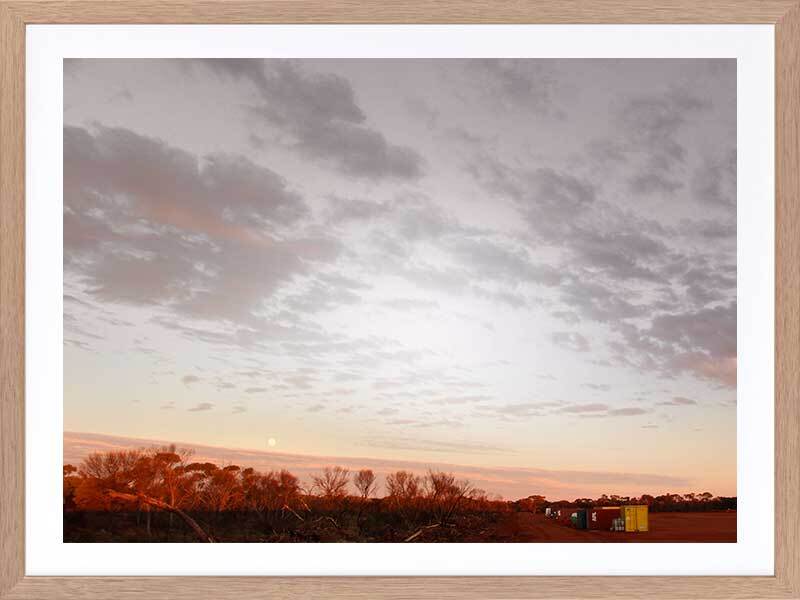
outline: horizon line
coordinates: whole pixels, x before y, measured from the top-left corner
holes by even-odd
[[[64,454],[61,461],[67,465],[68,443],[72,443],[70,459],[82,460],[91,452],[103,452],[103,445],[114,446],[118,449],[131,448],[144,448],[168,444],[194,451],[200,457],[239,463],[243,468],[252,466],[258,470],[279,470],[283,468],[308,476],[314,471],[337,463],[362,463],[363,468],[374,468],[382,478],[392,470],[408,469],[423,472],[436,467],[462,471],[461,475],[491,493],[507,497],[525,497],[542,494],[548,497],[565,498],[573,495],[577,498],[593,496],[593,492],[578,492],[580,488],[604,489],[603,495],[639,496],[643,493],[612,493],[614,488],[679,489],[682,495],[689,492],[708,491],[699,486],[693,485],[690,479],[660,474],[617,471],[586,471],[566,469],[554,470],[537,467],[482,466],[443,462],[357,456],[337,456],[294,453],[271,450],[182,442],[95,432],[64,431],[62,437]],[[271,458],[285,464],[264,465]],[[257,465],[243,464],[248,457]],[[517,475],[516,479],[501,478],[504,475]],[[733,497],[737,495],[718,494],[714,496]],[[527,494],[522,488],[528,488]]]

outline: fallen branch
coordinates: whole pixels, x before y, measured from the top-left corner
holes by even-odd
[[[106,494],[112,498],[129,501],[137,501],[176,514],[183,519],[186,523],[203,542],[213,543],[216,541],[200,527],[198,523],[182,510],[167,503],[140,493],[136,494],[123,493],[112,490],[106,490]]]
[[[290,512],[295,516],[302,522],[304,522],[304,518],[301,516],[294,510],[286,504],[283,507],[284,510],[288,510]]]
[[[426,530],[432,529],[440,526],[437,522],[436,524],[428,525],[423,527],[413,534],[404,540],[404,542],[410,542],[418,537]]]
[[[314,523],[318,523],[321,521],[326,519],[331,521],[334,525],[335,527],[339,528],[339,526],[337,522],[332,517],[328,516],[322,516],[315,520]]]

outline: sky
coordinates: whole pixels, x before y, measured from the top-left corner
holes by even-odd
[[[263,467],[333,464],[452,465],[500,495],[683,492],[736,493],[736,69],[735,60],[371,59],[215,59],[149,60],[71,59],[64,61],[64,414],[67,447],[76,440],[144,439],[182,442],[239,460],[242,450],[256,451]]]

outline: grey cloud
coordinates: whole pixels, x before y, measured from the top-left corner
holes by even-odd
[[[242,226],[259,226],[294,223],[309,211],[298,194],[289,190],[285,181],[271,170],[256,165],[243,156],[219,154],[206,156],[202,159],[158,140],[139,135],[127,129],[106,127],[96,124],[93,131],[70,126],[64,127],[64,185],[68,206],[74,210],[82,209],[98,195],[109,196],[98,209],[115,210],[114,197],[124,196],[133,206],[136,216],[201,234],[211,233],[237,235],[245,233],[232,228],[232,223]],[[164,206],[164,197],[170,198],[169,209]]]
[[[718,219],[704,219],[690,220],[686,219],[681,221],[681,229],[682,233],[705,240],[717,242],[727,240],[731,240],[735,241],[736,233],[736,224],[735,220],[726,221]]]
[[[463,423],[460,420],[444,418],[442,419],[427,421],[417,421],[412,427],[425,429],[426,428],[442,427],[453,428],[459,428],[463,427]]]
[[[416,241],[430,239],[448,233],[461,233],[461,227],[448,215],[426,197],[418,195],[405,195],[395,200],[394,205],[393,225],[401,236],[410,241]]]
[[[358,125],[336,122],[305,124],[293,131],[298,138],[297,148],[303,153],[312,158],[331,161],[345,174],[373,179],[391,178],[406,179],[415,179],[422,175],[423,161],[417,152],[410,148],[390,144],[380,132]]]
[[[639,95],[628,99],[618,110],[617,120],[627,138],[629,151],[641,158],[639,172],[630,179],[631,191],[642,194],[661,192],[670,194],[683,187],[683,179],[677,170],[685,164],[687,151],[678,138],[678,134],[691,116],[707,108],[708,104],[681,89],[674,89],[666,93],[660,92]]]
[[[346,381],[357,381],[361,379],[360,375],[356,373],[339,372],[334,375],[334,380],[339,382]]]
[[[283,300],[283,304],[291,310],[303,313],[314,313],[333,309],[342,305],[356,304],[360,302],[362,297],[341,285],[326,285],[318,281],[314,281],[304,290],[300,293],[288,296]]]
[[[560,406],[559,402],[526,402],[524,403],[512,403],[498,406],[494,405],[484,406],[478,407],[481,412],[490,412],[505,417],[528,417],[541,416],[547,413],[549,409]]]
[[[367,438],[359,444],[366,447],[396,450],[431,451],[436,452],[452,452],[476,454],[514,453],[510,450],[502,447],[477,442],[459,441],[454,442],[438,440],[433,440],[399,437],[382,437],[378,438]]]
[[[697,405],[697,402],[695,400],[684,397],[677,396],[668,401],[659,402],[658,405],[663,406],[684,406]]]
[[[633,416],[647,414],[649,410],[638,407],[624,407],[616,408],[604,403],[574,403],[552,402],[530,402],[528,403],[519,403],[496,406],[486,405],[479,406],[478,416],[485,416],[491,414],[506,420],[511,420],[519,418],[544,417],[555,415],[565,415],[580,418],[603,418]]]
[[[608,405],[599,403],[592,403],[588,404],[574,404],[563,407],[558,410],[558,412],[572,414],[606,412],[610,411]]]
[[[530,170],[509,167],[485,155],[469,167],[469,171],[487,191],[506,196],[512,200],[530,227],[530,233],[542,242],[559,248],[567,253],[566,259],[619,280],[636,279],[656,281],[661,278],[653,268],[667,255],[667,246],[653,235],[658,228],[656,224],[644,221],[609,204],[598,200],[598,188],[593,183],[571,174],[550,168]]]
[[[307,323],[296,323],[291,326],[283,325],[279,323],[262,321],[248,323],[247,327],[229,326],[225,323],[217,323],[213,326],[185,324],[163,317],[154,317],[150,321],[164,328],[175,332],[182,337],[190,341],[207,343],[232,348],[250,350],[265,346],[265,340],[281,340],[285,343],[289,341],[296,343],[314,343],[329,339],[328,335],[318,328]],[[256,377],[263,375],[258,371],[252,371],[249,375],[240,372],[245,376]]]
[[[520,293],[501,290],[490,290],[480,286],[472,286],[471,288],[477,296],[488,299],[492,302],[504,304],[514,309],[522,309],[531,305],[527,297]]]
[[[460,294],[470,289],[469,283],[470,279],[467,273],[460,269],[446,268],[441,268],[425,265],[413,266],[406,266],[400,269],[397,274],[422,289],[434,290],[454,294]]]
[[[581,386],[595,391],[601,391],[606,392],[611,390],[612,386],[608,384],[585,383]]]
[[[737,344],[735,323],[737,311],[735,301],[727,305],[701,309],[697,311],[680,314],[668,314],[655,317],[646,335],[688,351],[697,350],[708,353],[711,357],[735,357]]]
[[[330,335],[326,338],[312,341],[282,342],[281,346],[283,354],[306,359],[329,359],[336,358],[338,362],[338,368],[358,368],[362,369],[368,366],[373,367],[382,362],[397,360],[407,363],[420,356],[420,351],[404,349],[392,340],[379,337],[350,337]],[[358,374],[353,375],[357,378],[363,378]],[[307,383],[312,380],[306,377]]]
[[[702,261],[688,269],[681,277],[681,283],[686,286],[686,294],[696,305],[703,306],[723,301],[735,294],[737,278],[736,265],[719,265],[710,263],[706,261]]]
[[[443,133],[443,137],[446,139],[452,140],[461,144],[472,145],[478,147],[482,145],[486,141],[482,137],[477,135],[466,129],[459,127],[449,127]]]
[[[202,402],[191,408],[187,410],[190,412],[200,412],[212,410],[215,406],[211,403],[207,402]]]
[[[69,294],[63,294],[64,304],[73,304],[80,307],[90,309],[96,309],[93,305],[83,300]]]
[[[352,221],[372,220],[389,214],[393,209],[391,204],[384,202],[378,202],[354,198],[344,198],[333,196],[329,198],[329,221],[336,223],[344,223]]]
[[[613,409],[609,410],[607,414],[610,416],[636,416],[646,414],[650,411],[639,407],[624,407],[626,408]]]
[[[594,139],[588,142],[585,149],[586,154],[591,158],[593,162],[606,169],[611,165],[627,162],[628,159],[625,146],[620,141],[603,138],[604,139]]]
[[[382,251],[377,260],[381,274],[395,274],[422,288],[456,295],[471,291],[478,296],[516,308],[523,308],[530,305],[529,299],[517,288],[524,284],[535,284],[554,287],[563,279],[557,268],[533,260],[525,247],[507,238],[487,235],[477,229],[463,226],[424,196],[406,195],[379,205],[364,201],[346,201],[343,212],[332,212],[340,222],[361,220],[373,223],[379,222],[392,229],[393,234],[383,233],[377,237],[375,246]],[[420,261],[413,261],[413,242],[428,242],[447,254],[451,264],[433,267]],[[475,284],[470,281],[480,281],[485,284]]]
[[[285,229],[309,213],[305,204],[276,173],[236,156],[216,155],[200,159],[181,150],[130,131],[97,126],[95,133],[72,127],[65,128],[64,170],[65,186],[64,238],[66,267],[82,274],[91,294],[102,301],[162,305],[186,316],[207,319],[224,319],[252,324],[263,300],[298,273],[306,273],[314,265],[335,260],[340,248],[338,242],[323,238],[308,238],[286,235]],[[266,232],[277,228],[283,233],[280,241]],[[170,197],[168,207],[162,200]]]
[[[309,75],[303,73],[299,67],[287,60],[269,60],[246,58],[197,59],[197,61],[222,76],[233,79],[243,79],[251,82],[264,97],[276,105],[275,111],[281,113],[286,118],[302,121],[319,119],[328,120],[339,120],[358,123],[363,122],[366,118],[362,110],[357,106],[353,90],[346,80],[333,74]]]
[[[295,387],[301,389],[309,389],[313,387],[313,383],[317,382],[316,378],[306,375],[294,375],[283,378],[285,381]]]
[[[555,317],[562,320],[568,324],[574,325],[580,322],[580,317],[576,312],[572,311],[554,311],[551,315]]]
[[[551,340],[557,345],[563,348],[577,352],[588,352],[590,349],[589,341],[582,335],[576,332],[556,331],[551,336]]]
[[[315,275],[317,279],[327,285],[348,290],[363,290],[370,289],[371,285],[335,272],[320,272]]]
[[[316,404],[307,408],[307,411],[313,413],[319,412],[325,409],[325,406],[322,404]]]
[[[618,358],[646,368],[655,368],[667,373],[688,372],[702,379],[711,379],[729,387],[734,387],[736,383],[736,301],[728,304],[679,313],[663,314],[653,317],[650,327],[640,328],[630,325],[617,328],[626,341],[625,345],[617,348],[621,354]]]
[[[392,419],[385,421],[385,424],[389,425],[413,427],[417,429],[440,428],[459,428],[463,427],[463,423],[459,420],[444,418],[436,420],[426,420],[410,418],[404,418],[400,419]]]
[[[691,181],[691,187],[693,196],[696,202],[724,207],[735,206],[736,200],[736,150],[734,149],[718,159],[707,159],[704,164],[694,170]]]
[[[131,102],[134,100],[134,96],[132,92],[127,88],[123,88],[112,94],[109,98],[109,103],[120,102]]]
[[[649,410],[639,407],[631,407],[613,408],[607,407],[604,409],[600,409],[580,412],[575,415],[582,419],[600,419],[622,417],[627,417],[638,416],[651,413]]]
[[[467,396],[450,396],[443,398],[436,399],[431,401],[431,404],[444,405],[457,405],[487,401],[492,400],[492,396],[480,395],[471,395]]]
[[[91,345],[83,341],[73,339],[65,338],[64,343],[84,351],[94,351]]]
[[[499,279],[515,284],[523,282],[532,282],[550,286],[558,285],[562,277],[556,268],[534,263],[525,249],[521,248],[510,248],[485,238],[458,238],[445,245],[454,257],[469,266],[472,271],[482,278]]]
[[[382,134],[366,125],[366,116],[356,103],[354,92],[348,81],[338,75],[309,73],[291,61],[272,59],[205,59],[201,62],[223,77],[248,81],[256,87],[262,102],[251,111],[293,137],[295,148],[306,156],[328,162],[346,174],[371,179],[391,178],[412,179],[421,176],[423,160],[413,149],[389,143]]]
[[[423,194],[404,193],[398,195],[389,201],[375,202],[359,199],[345,199],[334,197],[329,198],[329,220],[334,223],[364,222],[375,225],[382,225],[391,229],[391,234],[385,231],[377,235],[374,240],[380,246],[382,242],[388,245],[383,250],[389,250],[389,254],[405,256],[408,250],[407,243],[435,239],[445,235],[463,235],[470,232]]]
[[[518,59],[502,59],[488,58],[469,60],[464,63],[470,81],[478,84],[490,102],[539,114],[560,114],[556,108],[555,95],[556,81],[544,61],[534,61]]]
[[[659,281],[660,277],[652,270],[642,265],[643,261],[665,256],[668,249],[664,243],[635,230],[618,230],[611,232],[601,232],[575,227],[571,233],[571,247],[579,257],[582,263],[602,270],[612,277],[624,280],[634,278]]]
[[[528,200],[531,217],[540,216],[560,216],[566,218],[592,205],[596,200],[596,188],[591,183],[567,173],[557,171],[551,168],[540,168],[530,174],[529,179],[535,186],[535,197]]]
[[[545,240],[553,240],[559,238],[581,213],[592,207],[597,198],[597,190],[592,183],[569,173],[547,167],[535,169],[511,168],[489,155],[483,155],[467,166],[467,171],[490,193],[503,195],[512,199],[516,204],[531,227],[533,232]]]
[[[421,119],[425,124],[426,128],[432,129],[436,126],[439,116],[439,111],[431,106],[429,103],[422,98],[417,96],[406,98],[405,104],[410,114]]]
[[[348,396],[353,394],[356,390],[353,388],[334,388],[331,393],[338,396]]]
[[[645,306],[633,304],[623,297],[621,290],[614,290],[599,282],[576,277],[559,287],[561,301],[576,310],[583,316],[591,320],[602,322],[611,323],[643,315],[648,310]]]
[[[630,179],[629,184],[631,191],[637,194],[650,194],[657,193],[672,194],[684,186],[679,180],[672,180],[658,173],[638,174]]]
[[[252,148],[258,150],[262,150],[266,148],[267,144],[266,140],[260,136],[252,133],[248,134],[248,142]]]
[[[189,385],[200,381],[200,377],[193,375],[184,375],[181,380],[185,385]]]

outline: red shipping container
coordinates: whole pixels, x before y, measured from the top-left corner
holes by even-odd
[[[562,524],[571,525],[571,516],[577,509],[573,507],[562,507],[557,510],[557,521]]]
[[[620,507],[594,507],[587,512],[587,523],[588,529],[599,530],[607,530],[605,531],[612,530],[613,520],[620,517]]]

